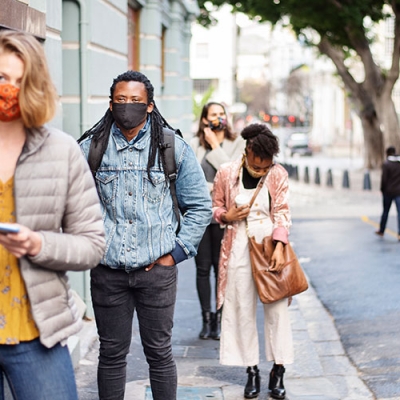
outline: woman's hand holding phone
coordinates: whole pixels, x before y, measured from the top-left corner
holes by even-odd
[[[42,236],[38,233],[31,230],[23,225],[15,224],[0,223],[0,245],[2,245],[11,253],[18,258],[26,255],[31,256],[35,256],[40,252],[42,244]]]

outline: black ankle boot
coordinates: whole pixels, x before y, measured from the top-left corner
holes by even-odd
[[[212,322],[212,326],[211,337],[215,340],[220,340],[221,326],[221,313],[222,312],[218,311],[214,314],[213,315]]]
[[[269,388],[271,392],[271,396],[272,398],[282,400],[280,399],[285,399],[286,392],[284,386],[283,380],[283,376],[285,372],[285,369],[283,365],[278,365],[274,364],[272,369],[270,373]]]
[[[209,312],[203,312],[202,314],[203,320],[203,324],[202,329],[199,335],[199,338],[202,339],[209,339],[211,338],[212,324],[213,314]]]
[[[259,395],[260,391],[260,379],[259,370],[257,366],[251,367],[249,366],[246,371],[248,375],[248,380],[245,387],[244,393],[244,397],[248,399],[256,398]]]

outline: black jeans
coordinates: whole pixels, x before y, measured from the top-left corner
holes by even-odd
[[[381,218],[379,232],[384,233],[386,226],[392,202],[394,201],[397,209],[397,221],[398,235],[400,235],[400,196],[393,196],[385,194],[383,194],[383,212]]]
[[[210,278],[211,268],[214,267],[215,283],[215,288],[217,288],[218,268],[219,258],[221,245],[221,241],[223,237],[224,231],[219,224],[210,224],[206,229],[202,239],[199,245],[197,256],[195,258],[197,271],[196,276],[196,285],[201,307],[202,312],[211,312],[211,287]]]
[[[177,374],[175,362],[173,358],[171,341],[177,286],[177,267],[156,265],[148,272],[143,268],[128,273],[123,270],[114,270],[103,265],[99,265],[91,271],[91,292],[100,344],[98,371],[99,400],[124,400],[126,377],[126,357],[130,348],[134,310],[136,309],[142,346],[149,366],[150,382],[154,400],[175,400],[177,388]]]

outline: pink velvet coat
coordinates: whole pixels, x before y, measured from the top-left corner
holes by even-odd
[[[271,169],[264,183],[267,187],[271,197],[271,219],[273,223],[273,230],[272,235],[274,240],[280,241],[286,244],[288,240],[289,229],[291,225],[291,217],[288,202],[288,175],[286,170],[279,164],[275,164]],[[242,159],[239,159],[233,162],[227,163],[221,166],[217,173],[214,181],[213,200],[213,215],[217,222],[223,225],[221,215],[234,205],[234,200],[239,192],[239,178]],[[219,310],[222,306],[224,301],[227,279],[227,273],[232,246],[235,238],[238,225],[237,221],[227,225],[224,234],[221,246],[218,275],[217,306]]]

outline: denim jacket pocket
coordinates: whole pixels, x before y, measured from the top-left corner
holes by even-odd
[[[150,174],[150,180],[146,173],[143,177],[143,195],[149,202],[154,203],[159,203],[165,195],[166,187],[166,182],[164,172],[160,171],[161,172],[156,172],[152,171]]]
[[[106,204],[110,204],[116,197],[118,186],[118,175],[114,172],[107,172],[103,171],[101,172],[97,172],[96,177],[96,183],[99,195],[102,201]]]

